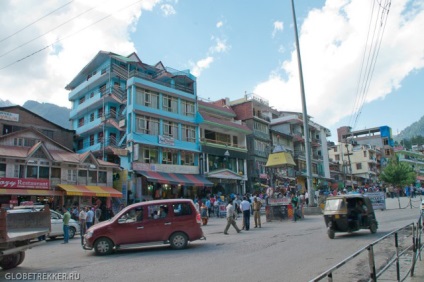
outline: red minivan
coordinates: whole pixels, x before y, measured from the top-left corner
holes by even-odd
[[[97,255],[103,255],[110,254],[112,251],[129,247],[138,247],[155,245],[160,244],[168,244],[175,249],[182,249],[186,247],[189,241],[205,239],[201,226],[201,218],[194,205],[193,201],[189,199],[170,199],[166,200],[159,200],[149,201],[133,204],[125,208],[118,213],[111,219],[107,221],[101,222],[89,228],[84,236],[84,241],[83,248],[87,250],[94,250]]]

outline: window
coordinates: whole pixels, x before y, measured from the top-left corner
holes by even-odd
[[[61,177],[61,169],[59,168],[52,167],[51,170],[51,178],[60,179]]]
[[[177,153],[170,150],[165,149],[162,154],[162,164],[177,164]]]
[[[43,129],[42,132],[44,135],[52,139],[53,139],[53,133],[55,133],[51,130],[49,130]]]
[[[136,132],[140,133],[152,135],[159,135],[159,120],[156,118],[154,118],[146,116],[137,116],[136,119],[136,125],[137,123]]]
[[[90,116],[89,120],[91,121],[89,122],[93,122],[94,120],[94,113],[91,113]]]
[[[195,104],[192,102],[187,101],[183,100],[182,103],[182,114],[186,116],[194,116],[195,112]]]
[[[85,96],[81,97],[79,100],[79,104],[81,104],[85,102]]]
[[[118,219],[118,223],[123,224],[138,222],[139,222],[143,221],[144,217],[144,214],[143,207],[135,207],[129,210]]]
[[[163,102],[162,104],[163,110],[175,113],[179,112],[178,111],[178,100],[174,97],[166,95],[164,95],[163,98]]]
[[[39,174],[38,178],[43,179],[49,179],[50,174],[49,173],[49,167],[44,167],[40,166],[39,169]]]
[[[177,135],[178,129],[177,124],[169,121],[164,121],[163,124],[163,135],[166,136],[172,137],[176,139],[178,139],[178,133]]]
[[[103,117],[103,108],[99,108],[98,111],[98,116],[96,117],[101,118]]]
[[[136,93],[136,102],[138,105],[142,105],[151,108],[158,109],[159,107],[159,94],[156,92],[146,89],[141,88],[137,88]]]
[[[0,177],[5,177],[6,175],[6,164],[4,163],[0,163]]]
[[[268,126],[265,124],[255,121],[254,124],[254,130],[267,134],[268,134]]]
[[[148,219],[156,219],[167,218],[168,216],[169,208],[168,210],[168,205],[151,205],[149,206],[148,207]]]
[[[67,181],[70,182],[76,182],[77,178],[77,170],[69,169],[68,169],[67,177]]]
[[[338,161],[340,161],[340,155],[336,154],[335,156],[335,160]]]
[[[190,205],[186,203],[176,203],[178,204],[173,204],[173,209],[175,217],[176,216],[180,216],[191,215],[193,212],[191,205]]]
[[[83,149],[83,139],[79,139],[77,142],[77,150],[79,150]]]
[[[337,152],[338,152],[338,147],[337,146],[333,148],[334,150],[332,151]]]
[[[151,164],[157,163],[158,157],[158,152],[156,148],[150,147],[143,147],[142,150],[142,155],[143,157],[142,162],[147,163],[153,163]]]
[[[105,171],[99,171],[98,175],[99,175],[98,181],[99,183],[103,183],[103,184],[107,183],[107,172]]]
[[[27,171],[26,178],[37,178],[38,174],[38,167],[36,166],[27,166]]]
[[[78,127],[82,127],[84,124],[84,118],[80,118],[78,121]]]
[[[24,144],[24,139],[22,138],[14,138],[14,146],[23,146]]]
[[[363,151],[364,158],[365,157],[367,157],[367,151]]]
[[[362,168],[362,164],[361,163],[357,163],[356,165],[356,169],[359,170],[363,169]]]
[[[194,165],[194,153],[186,151],[182,151],[181,154],[181,165]]]
[[[99,132],[98,135],[98,141],[99,143],[103,143],[104,142],[103,137],[103,135],[104,137],[103,132]]]
[[[195,140],[195,127],[193,126],[186,125],[182,125],[182,141],[193,142],[194,144]]]
[[[233,136],[233,146],[236,146],[237,148],[238,144],[238,137],[237,136]]]
[[[389,143],[388,138],[384,138],[383,141],[383,145],[389,145]]]
[[[94,135],[93,134],[89,136],[89,142],[90,146],[93,146],[94,144]]]

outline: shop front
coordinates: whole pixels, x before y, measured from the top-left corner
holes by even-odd
[[[102,209],[102,214],[106,214],[106,211],[115,210],[119,207],[120,201],[113,201],[114,198],[121,199],[122,197],[122,193],[114,188],[106,186],[76,185],[67,184],[58,184],[56,187],[63,191],[64,194],[63,205],[68,208],[74,206],[84,207],[86,206],[93,207],[97,207]]]
[[[196,174],[173,173],[152,171],[136,171],[139,176],[139,181],[141,188],[141,195],[136,195],[138,199],[150,200],[155,199],[181,198],[189,198],[193,199],[196,197],[201,197],[209,193],[213,183],[204,178],[203,176]]]
[[[17,206],[23,203],[46,204],[53,208],[59,204],[63,195],[63,191],[52,190],[48,179],[15,178],[8,178],[2,177],[0,180],[0,205],[3,207]]]

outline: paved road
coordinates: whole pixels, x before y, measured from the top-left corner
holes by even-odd
[[[208,240],[192,242],[186,250],[175,251],[165,247],[156,247],[140,250],[128,250],[118,252],[110,256],[102,257],[95,256],[94,252],[81,250],[79,238],[71,240],[70,244],[62,245],[60,240],[50,241],[40,247],[27,251],[27,257],[21,266],[13,270],[0,272],[0,280],[9,277],[29,273],[54,274],[63,273],[68,274],[73,273],[77,275],[80,281],[173,281],[177,280],[194,281],[307,281],[329,268],[356,251],[396,228],[413,222],[419,213],[418,207],[404,208],[408,203],[402,200],[399,210],[397,200],[387,199],[387,211],[376,211],[380,226],[376,235],[366,230],[350,234],[338,234],[333,241],[327,237],[322,215],[309,216],[295,224],[289,221],[264,222],[261,229],[254,229],[238,234],[231,228],[229,236],[222,235],[226,219],[218,218],[211,218],[207,226],[203,228]],[[357,267],[366,267],[363,261],[362,257]],[[353,281],[340,278],[333,281]],[[239,218],[238,225],[242,224]]]

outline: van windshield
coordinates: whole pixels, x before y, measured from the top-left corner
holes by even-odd
[[[328,199],[326,200],[325,209],[327,211],[336,211],[341,209],[345,207],[345,205],[343,199]]]

